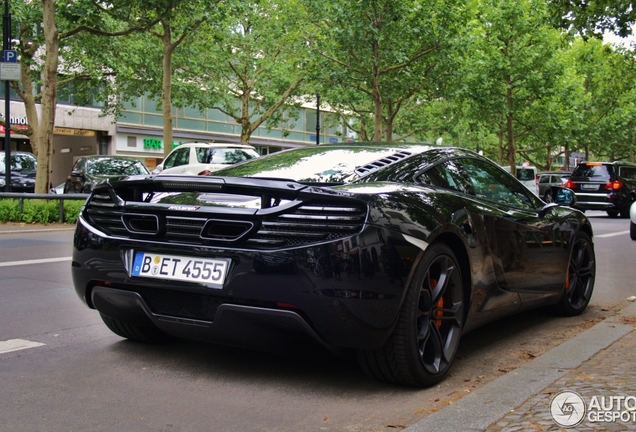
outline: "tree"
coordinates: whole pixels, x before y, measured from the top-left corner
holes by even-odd
[[[241,126],[240,142],[247,144],[255,130],[263,124],[278,124],[283,120],[292,123],[297,115],[292,107],[301,103],[300,97],[304,91],[302,84],[310,68],[307,53],[307,48],[300,33],[306,19],[303,11],[294,0],[288,1],[262,0],[247,2],[239,2],[224,20],[211,24],[198,40],[190,46],[183,61],[184,71],[191,77],[188,81],[196,86],[187,91],[191,102],[202,110],[210,108],[216,109],[230,117]]]
[[[592,154],[613,160],[628,157],[632,149],[628,144],[633,138],[633,129],[629,127],[635,114],[633,100],[636,89],[636,66],[633,53],[604,44],[600,40],[592,38],[586,41],[581,39],[576,40],[569,54],[572,56],[577,72],[583,79],[584,88],[587,96],[581,109],[585,116],[584,125],[580,125],[573,134],[580,150],[584,151],[588,160]]]
[[[580,34],[585,37],[601,36],[605,32],[611,32],[623,37],[631,35],[632,31],[631,27],[636,23],[636,10],[633,0],[549,0],[553,21],[557,27]]]
[[[19,29],[17,50],[20,57],[21,78],[20,82],[12,82],[12,87],[24,102],[28,125],[28,129],[20,131],[30,137],[32,150],[38,159],[35,192],[46,193],[50,186],[49,176],[50,172],[49,165],[55,120],[58,86],[61,74],[65,83],[80,79],[88,80],[95,71],[86,65],[79,67],[72,61],[65,62],[60,70],[60,51],[72,59],[73,40],[83,35],[120,36],[141,30],[154,23],[143,12],[148,1],[122,0],[107,8],[90,0],[77,0],[58,11],[54,0],[41,0],[41,2],[21,1],[12,2],[13,20],[14,28]],[[130,16],[136,16],[133,26],[122,25],[122,18]],[[173,5],[169,4],[164,10],[164,14],[168,12]],[[102,76],[108,72],[98,67]]]
[[[413,0],[398,2],[387,0],[362,0],[353,5],[346,0],[324,1],[308,0],[308,5],[319,19],[314,22],[315,34],[309,37],[309,47],[322,58],[319,89],[332,106],[339,107],[344,117],[356,117],[356,122],[349,125],[363,138],[369,137],[373,141],[401,139],[419,132],[405,122],[400,122],[400,112],[405,109],[421,109],[425,101],[434,99],[438,94],[440,77],[449,70],[446,60],[453,56],[441,54],[452,48],[451,42],[462,29],[470,14],[470,8],[462,2],[436,0],[424,2]]]
[[[462,98],[472,101],[473,114],[484,121],[490,122],[493,132],[500,138],[498,161],[511,166],[513,171],[517,163],[517,153],[529,155],[534,149],[528,139],[534,126],[533,121],[541,121],[531,111],[532,104],[554,93],[558,76],[562,75],[562,68],[555,54],[561,47],[562,41],[560,33],[547,25],[545,5],[540,2],[524,0],[520,1],[482,1],[479,21],[472,31],[471,44],[467,47],[472,55],[466,57],[460,72],[463,89],[458,95]],[[519,145],[525,141],[526,145],[520,149]]]

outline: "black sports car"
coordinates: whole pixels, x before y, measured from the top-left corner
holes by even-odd
[[[76,292],[87,305],[98,310],[107,326],[119,336],[137,341],[162,342],[175,337],[275,349],[284,338],[310,339],[340,353],[355,352],[364,371],[381,380],[415,386],[429,386],[442,380],[452,364],[462,334],[491,320],[529,308],[552,305],[563,315],[581,314],[589,303],[595,280],[595,258],[591,225],[583,213],[560,204],[574,205],[572,191],[560,188],[554,203],[546,204],[495,163],[469,150],[410,144],[356,143],[310,147],[279,152],[200,177],[155,175],[97,185],[82,210],[75,233],[72,272]]]

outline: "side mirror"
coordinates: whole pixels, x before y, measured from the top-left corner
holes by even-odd
[[[70,176],[73,177],[84,177],[84,175],[81,171],[77,170],[73,170],[70,172]]]
[[[574,206],[576,203],[576,197],[574,192],[570,189],[564,187],[558,186],[552,186],[551,188],[552,192],[553,202],[559,205],[566,206]]]
[[[163,169],[163,164],[159,164],[152,170],[152,174],[159,174]]]

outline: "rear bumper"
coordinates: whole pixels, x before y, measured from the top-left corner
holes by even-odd
[[[270,266],[263,272],[262,266],[281,259],[263,259],[264,253],[201,247],[194,248],[190,245],[163,245],[133,240],[108,237],[88,227],[80,219],[75,234],[72,273],[76,293],[90,307],[120,321],[154,326],[175,337],[237,345],[273,347],[276,338],[302,337],[332,348],[376,349],[382,346],[391,333],[398,316],[410,270],[420,249],[403,240],[390,256],[394,263],[399,250],[400,269],[391,267],[380,245],[367,244],[367,249],[377,246],[377,261],[348,270],[343,268],[338,272],[325,263],[322,275],[317,275],[304,259],[311,248],[313,256],[328,256],[329,251],[342,250],[343,239],[333,243],[285,252],[286,261],[290,252],[296,266]],[[131,249],[178,255],[231,258],[232,262],[226,283],[219,289],[197,283],[135,277],[130,276],[126,257]],[[368,226],[360,236],[397,240],[394,234],[380,228]],[[273,251],[273,258],[281,258]]]
[[[266,350],[276,349],[280,346],[288,346],[293,341],[305,342],[310,341],[331,350],[336,350],[331,346],[326,344],[298,313],[286,310],[279,310],[231,304],[223,304],[218,307],[214,321],[205,321],[158,314],[154,313],[138,292],[101,287],[95,287],[91,292],[91,302],[97,310],[111,318],[144,326],[154,326],[166,333],[178,337],[203,341],[213,341],[227,345],[246,346]]]
[[[603,210],[601,211],[611,210],[622,211],[629,205],[629,201],[620,195],[612,194],[599,194],[575,192],[576,198],[577,199],[576,208],[583,210]]]

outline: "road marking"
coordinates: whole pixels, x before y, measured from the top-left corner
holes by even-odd
[[[622,232],[617,232],[599,235],[596,235],[593,237],[598,238],[604,238],[617,236],[621,235],[625,235],[629,234],[629,231],[620,231]]]
[[[71,257],[60,257],[58,258],[41,259],[33,260],[14,261],[8,262],[4,262],[0,263],[0,267],[4,267],[24,265],[37,264],[54,262],[69,261],[73,258]]]
[[[10,339],[12,340],[0,341],[0,354],[16,351],[37,347],[46,345],[47,344],[36,342],[30,341],[22,339]]]

